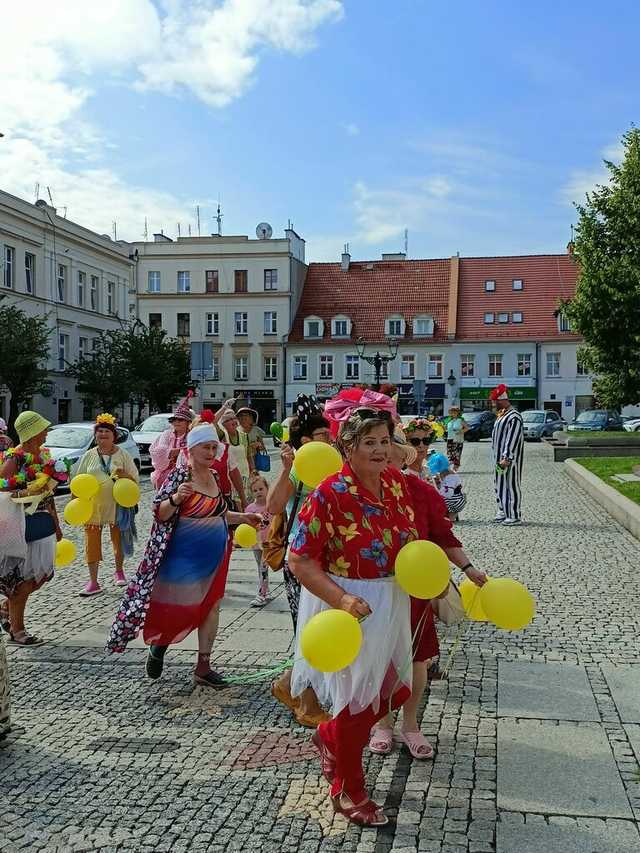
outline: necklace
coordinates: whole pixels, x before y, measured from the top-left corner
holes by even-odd
[[[26,452],[20,445],[14,448],[10,448],[0,455],[0,461],[15,460],[19,470],[16,474],[8,478],[0,478],[0,489],[5,490],[9,489],[14,490],[34,480],[42,473],[52,477],[55,472],[55,462],[51,458],[48,451],[43,447],[37,455]]]

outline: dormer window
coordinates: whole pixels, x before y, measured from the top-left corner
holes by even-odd
[[[351,331],[351,322],[348,317],[339,316],[332,319],[332,337],[339,338],[345,338],[350,337]]]
[[[413,323],[413,337],[432,337],[434,333],[434,321],[431,316],[415,317]]]
[[[324,331],[324,323],[319,317],[309,317],[305,318],[304,329],[304,338],[322,338]]]
[[[401,317],[392,317],[387,319],[385,324],[386,326],[385,333],[387,337],[392,337],[397,338],[404,337],[405,331],[405,320]]]
[[[568,317],[562,312],[557,314],[558,328],[559,332],[572,332],[570,321]]]

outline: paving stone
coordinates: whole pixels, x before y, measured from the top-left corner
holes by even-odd
[[[640,836],[637,829],[632,822],[602,822],[602,828],[579,826],[577,822],[572,826],[560,826],[546,823],[517,825],[499,822],[497,828],[496,853],[640,853]]]
[[[530,720],[515,721],[501,718],[498,722],[498,765],[497,774],[498,808],[526,812],[621,817],[633,817],[606,735],[601,727],[595,724],[572,725],[567,723],[555,724]]]
[[[609,664],[602,664],[602,670],[608,685],[621,720],[628,723],[640,723],[640,665],[626,666],[613,666]]]
[[[540,663],[528,661],[508,661],[500,660],[498,668],[498,716],[503,717],[546,719],[576,721],[600,721],[600,717],[585,667],[564,663]]]
[[[636,765],[640,764],[640,725],[628,724],[624,727],[630,742],[636,761]],[[638,793],[640,794],[640,783]]]

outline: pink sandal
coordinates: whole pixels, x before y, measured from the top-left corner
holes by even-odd
[[[434,755],[434,751],[433,747],[420,731],[415,732],[402,732],[398,735],[398,739],[415,759],[424,760],[431,759]]]
[[[386,755],[390,754],[393,748],[393,728],[373,727],[369,742],[369,749],[372,753],[380,755]]]

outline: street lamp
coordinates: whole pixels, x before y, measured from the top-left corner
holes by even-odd
[[[451,369],[448,377],[446,381],[449,386],[449,395],[452,404],[455,398],[454,389],[456,385],[457,381],[456,377],[452,369]]]
[[[374,367],[375,373],[375,390],[379,391],[382,366],[387,364],[392,361],[397,357],[398,349],[398,340],[391,338],[387,339],[388,354],[377,352],[373,355],[365,356],[365,342],[363,337],[359,337],[356,341],[357,355],[363,360]]]

